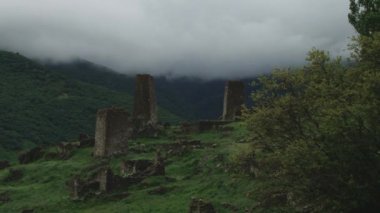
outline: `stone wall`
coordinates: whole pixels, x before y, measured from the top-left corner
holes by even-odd
[[[224,99],[223,112],[222,119],[225,120],[235,120],[236,118],[237,117],[241,115],[241,109],[242,111],[241,105],[245,104],[244,103],[244,83],[241,81],[228,81],[226,84],[225,88]]]
[[[105,157],[117,154],[127,153],[128,144],[128,140],[132,134],[133,128],[129,113],[125,109],[112,108],[104,109],[98,110],[97,115],[96,125],[95,140],[95,145],[94,156],[101,157]]]

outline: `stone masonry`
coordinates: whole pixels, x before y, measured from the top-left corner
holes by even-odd
[[[135,89],[134,103],[134,107],[133,116],[135,124],[139,127],[145,126],[147,124],[155,125],[157,122],[157,111],[156,100],[153,77],[147,74],[141,74],[136,76]]]
[[[242,108],[241,107],[244,103],[244,83],[241,81],[228,81],[226,84],[225,88],[224,99],[224,103],[222,119],[225,120],[235,120],[237,116],[240,116]]]
[[[128,146],[128,140],[131,135],[133,130],[133,126],[129,114],[126,110],[117,108],[111,108],[105,109],[98,110],[97,115],[96,125],[95,140],[95,145],[94,156],[99,157],[107,157],[112,155],[126,153]]]

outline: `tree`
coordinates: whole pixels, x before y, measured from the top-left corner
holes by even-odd
[[[359,34],[368,36],[373,34],[374,32],[379,31],[380,31],[380,0],[350,0],[350,11],[351,11],[348,16],[350,24],[351,23],[352,24]]]
[[[302,69],[290,70],[277,70],[270,75],[261,77],[257,83],[262,87],[252,95],[256,106],[245,114],[246,120],[252,140],[253,154],[249,152],[248,158],[259,172],[257,177],[270,181],[268,185],[264,184],[261,193],[264,198],[272,198],[282,193],[287,199],[287,204],[297,209],[315,212],[334,212],[367,211],[380,207],[377,202],[380,197],[380,191],[374,189],[380,188],[380,182],[378,178],[380,174],[380,157],[378,153],[380,149],[380,107],[379,89],[380,81],[380,76],[371,69],[358,67],[352,68],[342,66],[340,58],[333,59],[324,51],[313,49],[307,57],[309,64]]]

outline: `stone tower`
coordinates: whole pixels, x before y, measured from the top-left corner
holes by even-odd
[[[224,99],[223,112],[222,119],[225,120],[235,120],[237,116],[240,116],[242,108],[241,107],[244,103],[244,83],[241,81],[227,81],[225,87]]]
[[[155,125],[157,122],[157,109],[155,92],[154,83],[153,77],[147,74],[141,74],[136,76],[135,88],[134,105],[133,116],[135,124],[139,127],[145,126],[146,124],[150,124]]]
[[[104,109],[98,110],[97,115],[96,124],[95,141],[94,156],[101,157],[105,157],[117,154],[127,153],[128,144],[128,140],[132,134],[133,128],[129,113],[126,110],[117,108],[110,108],[108,109]]]

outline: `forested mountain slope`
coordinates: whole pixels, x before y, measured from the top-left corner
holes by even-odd
[[[125,107],[131,110],[133,99],[129,93],[117,91],[100,86],[82,82],[52,71],[39,64],[20,55],[8,52],[1,51],[0,56],[0,154],[5,157],[7,152],[1,152],[1,150],[7,149],[11,149],[15,150],[31,146],[35,144],[45,144],[76,139],[79,133],[93,134],[95,123],[95,117],[96,111],[100,108],[115,106]],[[159,114],[162,121],[179,121],[178,117],[165,110],[160,109]]]

